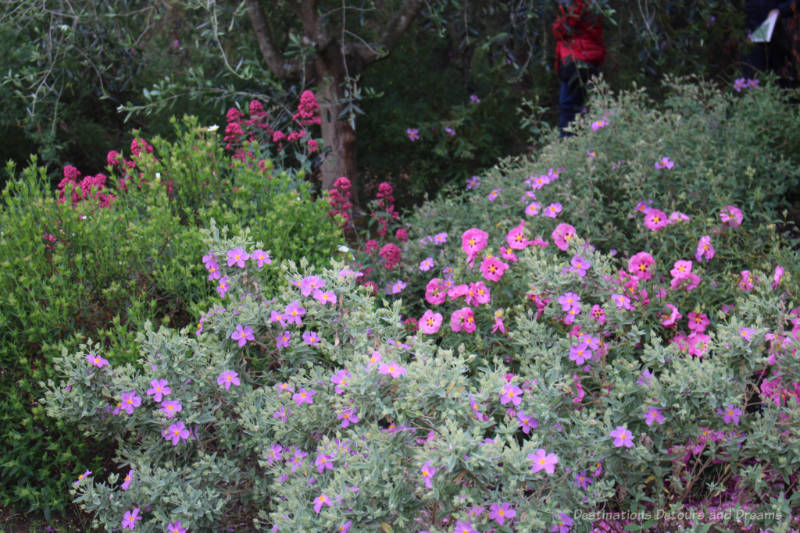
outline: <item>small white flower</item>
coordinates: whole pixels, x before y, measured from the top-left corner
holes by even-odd
[[[219,128],[219,126],[215,124],[207,127],[207,131],[211,133],[216,132]]]

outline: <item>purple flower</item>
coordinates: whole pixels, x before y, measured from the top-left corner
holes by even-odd
[[[552,218],[556,218],[556,217],[562,210],[562,205],[559,203],[552,203],[546,207],[543,213],[544,217]]]
[[[740,417],[742,413],[741,409],[737,408],[731,402],[722,414],[725,424],[730,424],[739,425]]]
[[[296,403],[299,406],[305,403],[310,405],[313,404],[313,396],[315,395],[315,391],[309,391],[304,388],[300,388],[298,392],[294,393],[292,398]]]
[[[94,354],[87,354],[86,358],[90,365],[100,368],[105,366],[109,366],[109,362],[101,356]]]
[[[135,522],[142,519],[139,515],[140,509],[135,507],[132,511],[125,511],[123,519],[121,523],[123,529],[127,528],[133,530],[135,527]]]
[[[308,297],[316,290],[324,288],[326,286],[326,282],[320,278],[316,276],[309,276],[302,279],[299,284],[300,289],[303,296]]]
[[[224,386],[226,390],[229,390],[232,385],[240,386],[240,380],[236,371],[230,370],[225,370],[218,376],[217,381],[218,385]]]
[[[272,310],[270,316],[269,322],[272,323],[276,322],[280,323],[281,327],[286,327],[286,319],[282,313]]]
[[[674,162],[667,157],[662,157],[661,159],[654,164],[654,168],[659,169],[672,169],[674,165]]]
[[[529,415],[528,415],[521,411],[518,411],[517,416],[520,427],[525,434],[529,434],[530,430],[538,428],[538,421]]]
[[[179,421],[169,426],[162,434],[166,440],[171,441],[173,446],[175,446],[182,440],[188,440],[190,433],[183,421]]]
[[[580,487],[585,490],[587,489],[588,485],[592,483],[592,481],[587,475],[585,471],[575,474],[574,480],[574,484]]]
[[[503,389],[500,393],[500,400],[503,405],[511,403],[515,406],[519,406],[522,400],[523,391],[518,387],[512,384],[506,384]]]
[[[623,426],[617,426],[616,429],[610,432],[610,436],[614,438],[614,447],[625,447],[629,448],[633,446],[632,433]]]
[[[304,342],[308,345],[314,347],[318,346],[320,344],[321,340],[317,333],[311,330],[304,332],[302,337]]]
[[[591,267],[591,264],[582,257],[575,255],[571,260],[571,270],[576,273],[579,277],[583,277],[586,275],[586,271]]]
[[[575,307],[580,308],[580,296],[573,292],[567,292],[559,297],[558,300],[559,304],[562,306],[562,310],[566,312]]]
[[[331,291],[323,291],[318,289],[313,292],[313,298],[317,301],[322,304],[336,304],[337,298],[335,292]]]
[[[276,462],[281,460],[283,448],[280,444],[272,444],[269,452],[267,458],[267,463],[271,466]]]
[[[570,346],[570,352],[569,359],[573,361],[578,365],[583,365],[587,359],[591,359],[593,354],[586,342],[582,342],[577,345]]]
[[[182,405],[177,401],[172,401],[168,400],[163,402],[161,410],[169,418],[174,417],[176,413],[182,411]]]
[[[294,455],[290,461],[290,464],[292,473],[295,473],[297,469],[304,464],[303,458],[307,456],[307,454],[301,450],[295,449]]]
[[[346,429],[351,424],[358,423],[360,419],[358,418],[357,413],[357,409],[353,408],[354,409],[346,409],[341,413],[337,415],[337,419],[342,420],[341,427]]]
[[[249,260],[249,255],[241,248],[236,248],[227,252],[228,259],[227,263],[229,267],[235,265],[241,268],[245,268],[245,261]]]
[[[432,477],[435,475],[437,468],[431,465],[430,460],[427,460],[421,469],[421,474],[427,488],[432,488]]]
[[[278,349],[282,348],[289,347],[291,338],[291,332],[286,329],[276,340],[276,346]]]
[[[444,131],[449,135],[451,136],[455,136],[456,133],[452,128],[448,127],[444,127]]]
[[[121,410],[123,410],[129,414],[133,414],[134,408],[141,405],[141,399],[136,393],[136,391],[129,391],[121,394]]]
[[[171,394],[171,390],[166,379],[160,379],[156,380],[152,380],[150,383],[152,387],[145,392],[149,396],[154,396],[153,400],[157,403],[161,402],[164,396]]]
[[[406,131],[407,136],[409,140],[413,142],[418,140],[420,139],[419,134],[419,132],[417,128],[408,128]]]
[[[406,369],[401,366],[395,361],[391,361],[389,364],[383,363],[379,366],[379,373],[385,375],[390,375],[396,379],[403,375],[407,373]]]
[[[88,470],[87,469],[84,473],[80,474],[74,483],[76,485],[80,484],[81,481],[86,478],[92,474],[92,471]]]
[[[292,323],[298,326],[302,326],[302,318],[307,310],[300,305],[299,301],[295,300],[286,307],[285,314],[287,322]]]
[[[471,178],[467,180],[466,186],[466,190],[470,190],[477,189],[481,184],[480,180],[478,176],[472,176]]]
[[[314,504],[313,508],[316,513],[320,513],[323,505],[331,507],[331,500],[323,492],[320,496],[314,499]]]
[[[225,276],[219,279],[219,283],[217,287],[217,291],[220,297],[224,298],[229,289],[229,276]]]
[[[128,473],[126,475],[122,484],[121,485],[122,490],[128,490],[132,481],[133,475],[135,469],[130,469]]]
[[[419,263],[419,270],[422,271],[428,271],[432,268],[434,267],[434,261],[432,257],[428,257]]]
[[[336,385],[335,390],[336,394],[343,394],[346,390],[348,386],[351,375],[346,369],[341,369],[334,374],[331,378],[330,381]]]
[[[573,525],[573,521],[570,516],[564,513],[559,513],[559,518],[557,524],[550,530],[554,533],[568,533]]]
[[[558,458],[556,454],[552,453],[548,454],[544,449],[537,449],[536,453],[530,454],[526,457],[533,461],[532,472],[537,472],[544,469],[546,473],[552,475],[554,472],[555,466],[558,462]]]
[[[271,259],[267,253],[259,249],[254,250],[249,259],[255,260],[258,268],[262,268],[266,264],[272,264]]]
[[[458,520],[456,524],[454,529],[454,533],[478,533],[478,531],[474,529],[473,525],[471,521],[462,521]]]
[[[234,332],[231,334],[230,339],[238,341],[238,346],[243,347],[249,341],[253,341],[255,340],[252,328],[249,326],[237,325]]]
[[[752,328],[745,327],[740,330],[740,336],[749,342],[752,340],[752,335],[756,334],[756,330]]]
[[[664,418],[661,410],[654,407],[648,410],[644,415],[645,421],[648,426],[651,426],[654,422],[660,425],[664,423]]]
[[[448,234],[443,232],[436,234],[433,239],[435,245],[440,245],[446,243],[448,238]]]
[[[173,523],[168,524],[167,529],[167,533],[186,533],[187,531],[186,529],[182,527],[182,521],[178,521]]]
[[[319,473],[322,473],[326,470],[333,470],[333,463],[332,461],[334,457],[320,453],[317,457],[315,464]]]
[[[490,518],[498,522],[502,526],[506,519],[513,519],[517,514],[509,502],[504,502],[499,504],[495,503],[490,506]]]
[[[471,94],[469,98],[471,104],[479,104],[481,101],[479,97],[475,94]]]
[[[336,531],[338,533],[348,533],[352,525],[352,521],[348,519],[348,521],[342,524]]]

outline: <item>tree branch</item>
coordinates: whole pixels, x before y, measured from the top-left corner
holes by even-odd
[[[246,0],[247,9],[251,24],[255,33],[261,54],[269,69],[280,79],[285,79],[300,71],[298,67],[288,62],[280,51],[276,49],[260,0]]]
[[[356,55],[362,60],[364,65],[374,62],[382,57],[396,46],[402,35],[408,28],[421,9],[423,4],[423,0],[404,0],[403,4],[399,11],[389,20],[384,28],[380,32],[382,39],[374,46],[364,43],[349,43],[346,48],[348,53]]]

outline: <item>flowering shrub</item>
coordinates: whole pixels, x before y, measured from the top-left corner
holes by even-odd
[[[308,186],[291,171],[278,168],[265,160],[261,165],[232,159],[220,144],[218,134],[188,118],[184,122],[175,121],[178,141],[134,139],[129,150],[109,153],[107,175],[81,178],[78,168],[67,167],[60,191],[48,191],[46,176],[33,164],[17,176],[13,168],[6,169],[10,178],[0,201],[0,258],[5,274],[0,280],[0,340],[1,386],[9,394],[0,400],[4,419],[0,435],[5,445],[0,453],[1,505],[45,510],[63,510],[68,501],[60,487],[87,467],[94,471],[113,450],[95,445],[63,425],[54,425],[35,400],[42,394],[39,383],[53,377],[50,361],[66,346],[71,351],[89,336],[101,343],[112,365],[136,359],[135,333],[146,320],[181,327],[195,322],[217,295],[207,281],[209,274],[199,261],[205,252],[197,227],[208,227],[214,219],[237,230],[247,225],[252,236],[267,244],[275,261],[305,253],[312,265],[326,261],[342,241],[335,224],[327,218],[325,201],[312,200]]]

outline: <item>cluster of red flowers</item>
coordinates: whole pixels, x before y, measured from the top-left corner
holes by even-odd
[[[336,215],[339,215],[345,219],[341,227],[345,227],[350,221],[350,210],[353,206],[350,200],[351,196],[351,181],[346,177],[342,176],[334,182],[334,187],[328,191],[329,199],[329,203],[331,207],[328,214],[332,217]]]
[[[64,178],[58,183],[58,189],[59,203],[65,203],[69,193],[73,207],[83,200],[92,199],[97,201],[99,207],[108,207],[114,198],[113,194],[104,192],[107,177],[104,174],[100,173],[95,176],[86,176],[79,181],[81,175],[77,168],[68,164],[63,168]]]
[[[379,184],[377,196],[376,197],[378,200],[377,204],[379,208],[384,210],[386,214],[393,219],[397,219],[399,216],[399,212],[395,209],[393,191],[392,185],[387,182],[383,182]],[[376,213],[372,213],[371,217],[378,219],[378,233],[381,237],[385,237],[387,232],[388,219]]]

